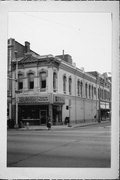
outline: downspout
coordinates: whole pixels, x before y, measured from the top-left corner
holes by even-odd
[[[85,84],[85,71],[83,75],[84,85],[84,92],[83,105],[83,109],[84,113],[83,111],[84,115],[84,123],[85,121],[85,97],[86,91],[85,87],[86,89]]]
[[[76,66],[75,68],[75,75],[74,73],[75,77],[75,122],[77,125],[76,113],[77,113],[76,104]]]

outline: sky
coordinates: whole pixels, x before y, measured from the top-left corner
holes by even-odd
[[[70,54],[74,62],[78,68],[84,67],[84,71],[97,71],[100,73],[111,72],[111,44],[112,32],[111,25],[112,27],[111,17],[111,13],[91,13],[69,12],[14,12],[10,12],[8,16],[8,38],[13,38],[20,43],[24,45],[25,40],[26,41],[30,42],[31,51],[32,50],[41,55],[45,55],[50,54],[54,55],[54,56],[62,54],[63,49],[65,54]]]

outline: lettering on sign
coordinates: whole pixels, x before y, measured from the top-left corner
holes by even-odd
[[[100,108],[105,109],[109,109],[109,103],[101,102],[100,103]]]
[[[65,103],[65,99],[64,96],[54,96],[54,103],[60,103],[64,104]]]
[[[49,97],[47,96],[30,96],[28,97],[19,97],[19,103],[28,103],[26,104],[31,103],[38,103],[45,102],[49,102]]]

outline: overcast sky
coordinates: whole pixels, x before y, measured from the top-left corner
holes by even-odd
[[[112,32],[111,27],[111,13],[79,13],[75,12],[70,13],[66,12],[66,13],[30,12],[13,12],[9,13],[8,20],[8,38],[13,38],[22,44],[26,41],[29,41],[31,45],[31,49],[41,55],[51,54],[54,55],[58,55],[62,54],[62,50],[64,50],[65,54],[70,54],[73,60],[78,68],[84,67],[85,71],[93,71],[95,70],[101,73],[106,72],[111,72],[111,37],[112,39],[111,32]]]

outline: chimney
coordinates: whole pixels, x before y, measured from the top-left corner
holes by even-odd
[[[9,39],[8,40],[8,47],[11,47],[15,46],[15,39],[11,38]]]
[[[29,53],[30,51],[30,43],[27,41],[25,41],[25,53]]]
[[[15,39],[11,38],[9,39],[8,40],[8,72],[11,72],[11,63],[14,58],[15,58],[14,54],[15,46]]]

